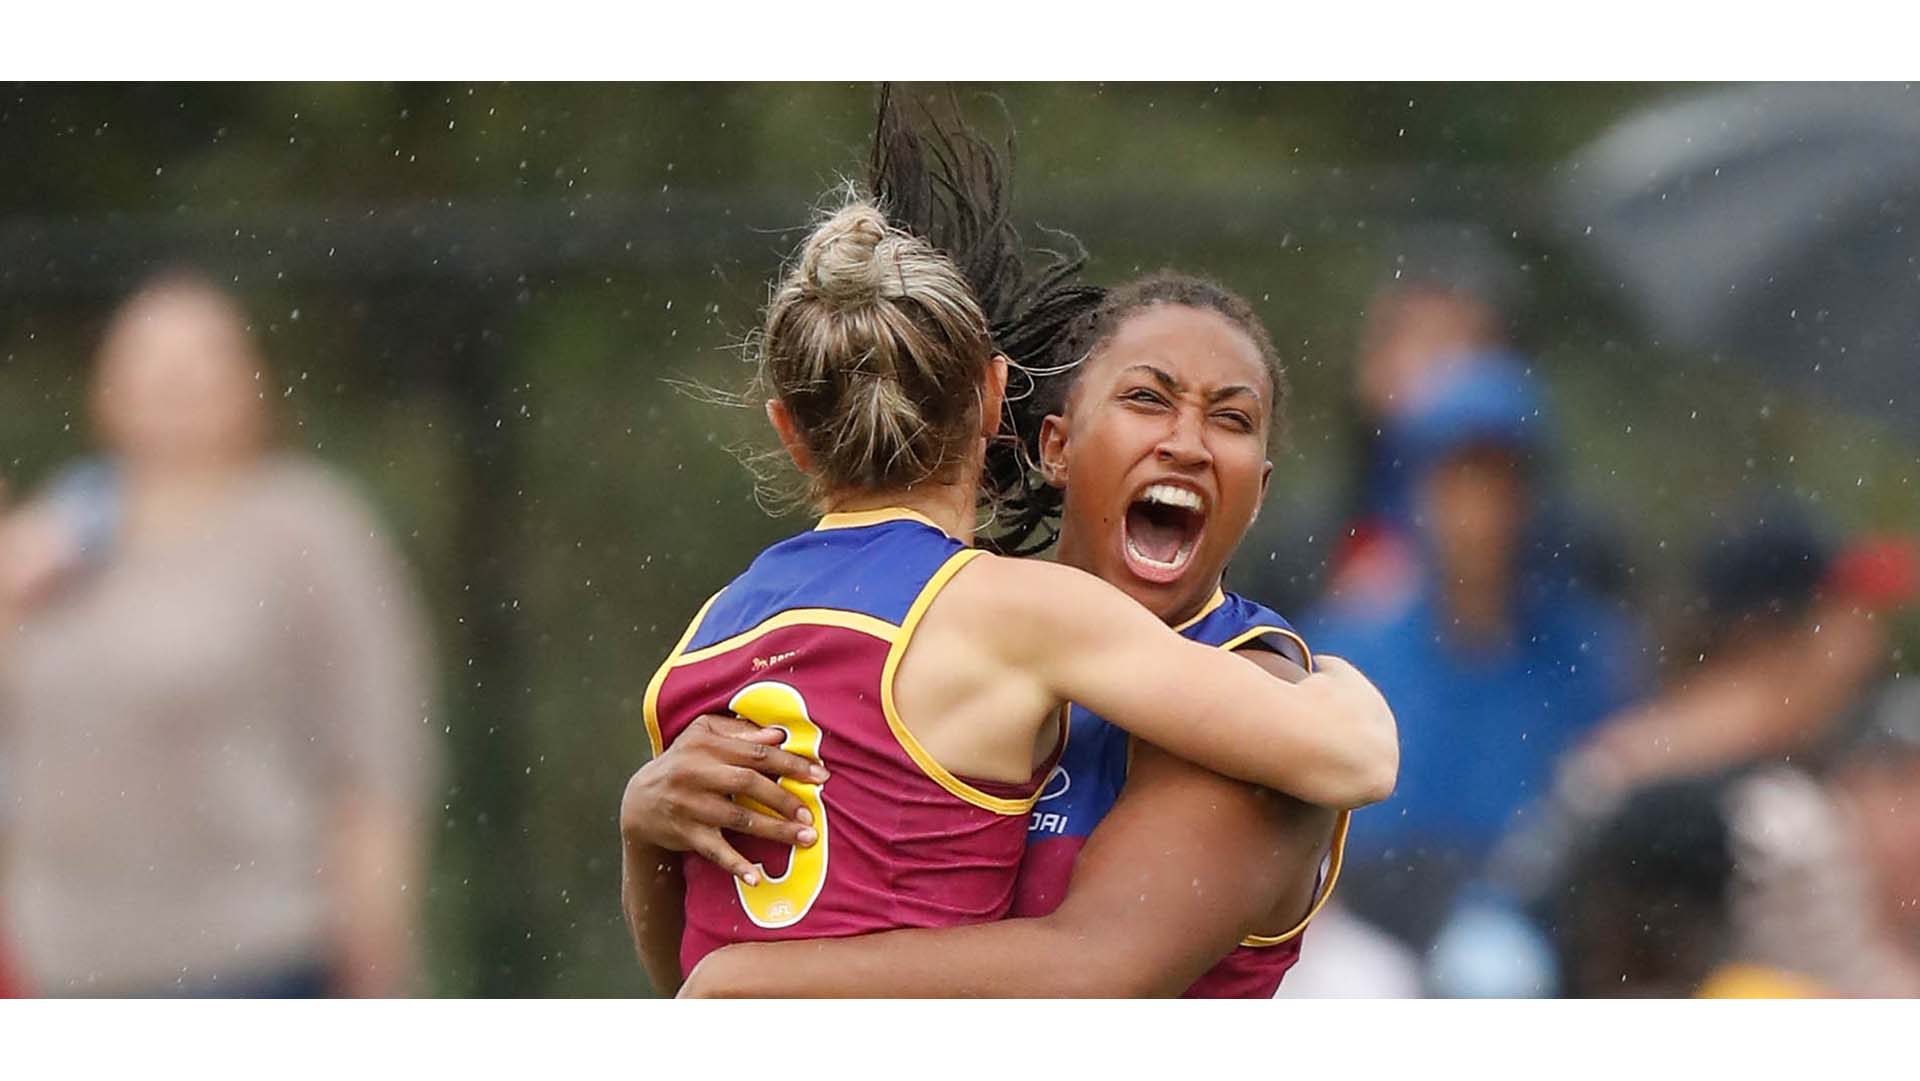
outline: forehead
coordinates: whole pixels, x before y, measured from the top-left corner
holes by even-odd
[[[1187,386],[1203,390],[1229,385],[1248,385],[1264,396],[1270,394],[1268,367],[1251,337],[1233,321],[1215,310],[1170,303],[1159,303],[1123,316],[1123,322],[1088,362],[1082,382],[1110,382],[1131,376],[1128,370],[1136,365],[1149,365],[1163,370]]]
[[[234,314],[215,301],[192,294],[166,295],[143,299],[117,316],[102,346],[108,363],[133,370],[162,366],[215,370],[236,366],[245,367],[249,351],[246,337]]]

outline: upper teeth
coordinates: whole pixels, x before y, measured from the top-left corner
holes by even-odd
[[[1144,491],[1140,498],[1144,501],[1199,511],[1202,507],[1202,500],[1198,494],[1188,489],[1168,484],[1154,484]]]

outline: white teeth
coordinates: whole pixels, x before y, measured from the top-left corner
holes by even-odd
[[[1193,553],[1194,547],[1192,540],[1184,542],[1171,561],[1161,561],[1147,555],[1136,547],[1130,536],[1125,538],[1125,543],[1129,553],[1137,560],[1154,567],[1169,570],[1175,570],[1183,567]]]
[[[1188,489],[1169,484],[1155,484],[1146,489],[1139,498],[1144,501],[1198,511],[1202,509],[1203,503],[1199,495]]]

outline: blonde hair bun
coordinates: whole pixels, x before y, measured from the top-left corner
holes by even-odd
[[[949,473],[966,459],[979,434],[979,387],[994,353],[986,320],[967,283],[951,261],[924,240],[891,225],[871,199],[850,191],[841,206],[820,218],[770,297],[760,342],[761,382],[787,405],[815,461],[808,488],[816,500],[833,491],[902,489]]]
[[[898,264],[902,244],[912,240],[891,227],[877,208],[864,201],[854,201],[839,209],[817,227],[802,249],[799,262],[800,275],[808,291],[824,299],[848,303],[870,302],[885,298],[888,278],[887,268]]]

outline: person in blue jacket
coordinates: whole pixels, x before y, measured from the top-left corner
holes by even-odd
[[[1331,595],[1307,624],[1313,639],[1369,671],[1401,720],[1402,766],[1395,796],[1353,819],[1345,894],[1353,910],[1420,949],[1430,942],[1460,886],[1478,874],[1496,841],[1516,828],[1550,785],[1555,761],[1595,724],[1637,696],[1642,659],[1639,635],[1617,602],[1593,593],[1574,562],[1564,516],[1552,510],[1555,486],[1547,414],[1528,370],[1510,353],[1486,351],[1440,377],[1415,409],[1382,434],[1411,482],[1404,522],[1407,547],[1417,554],[1415,584],[1399,594]]]

